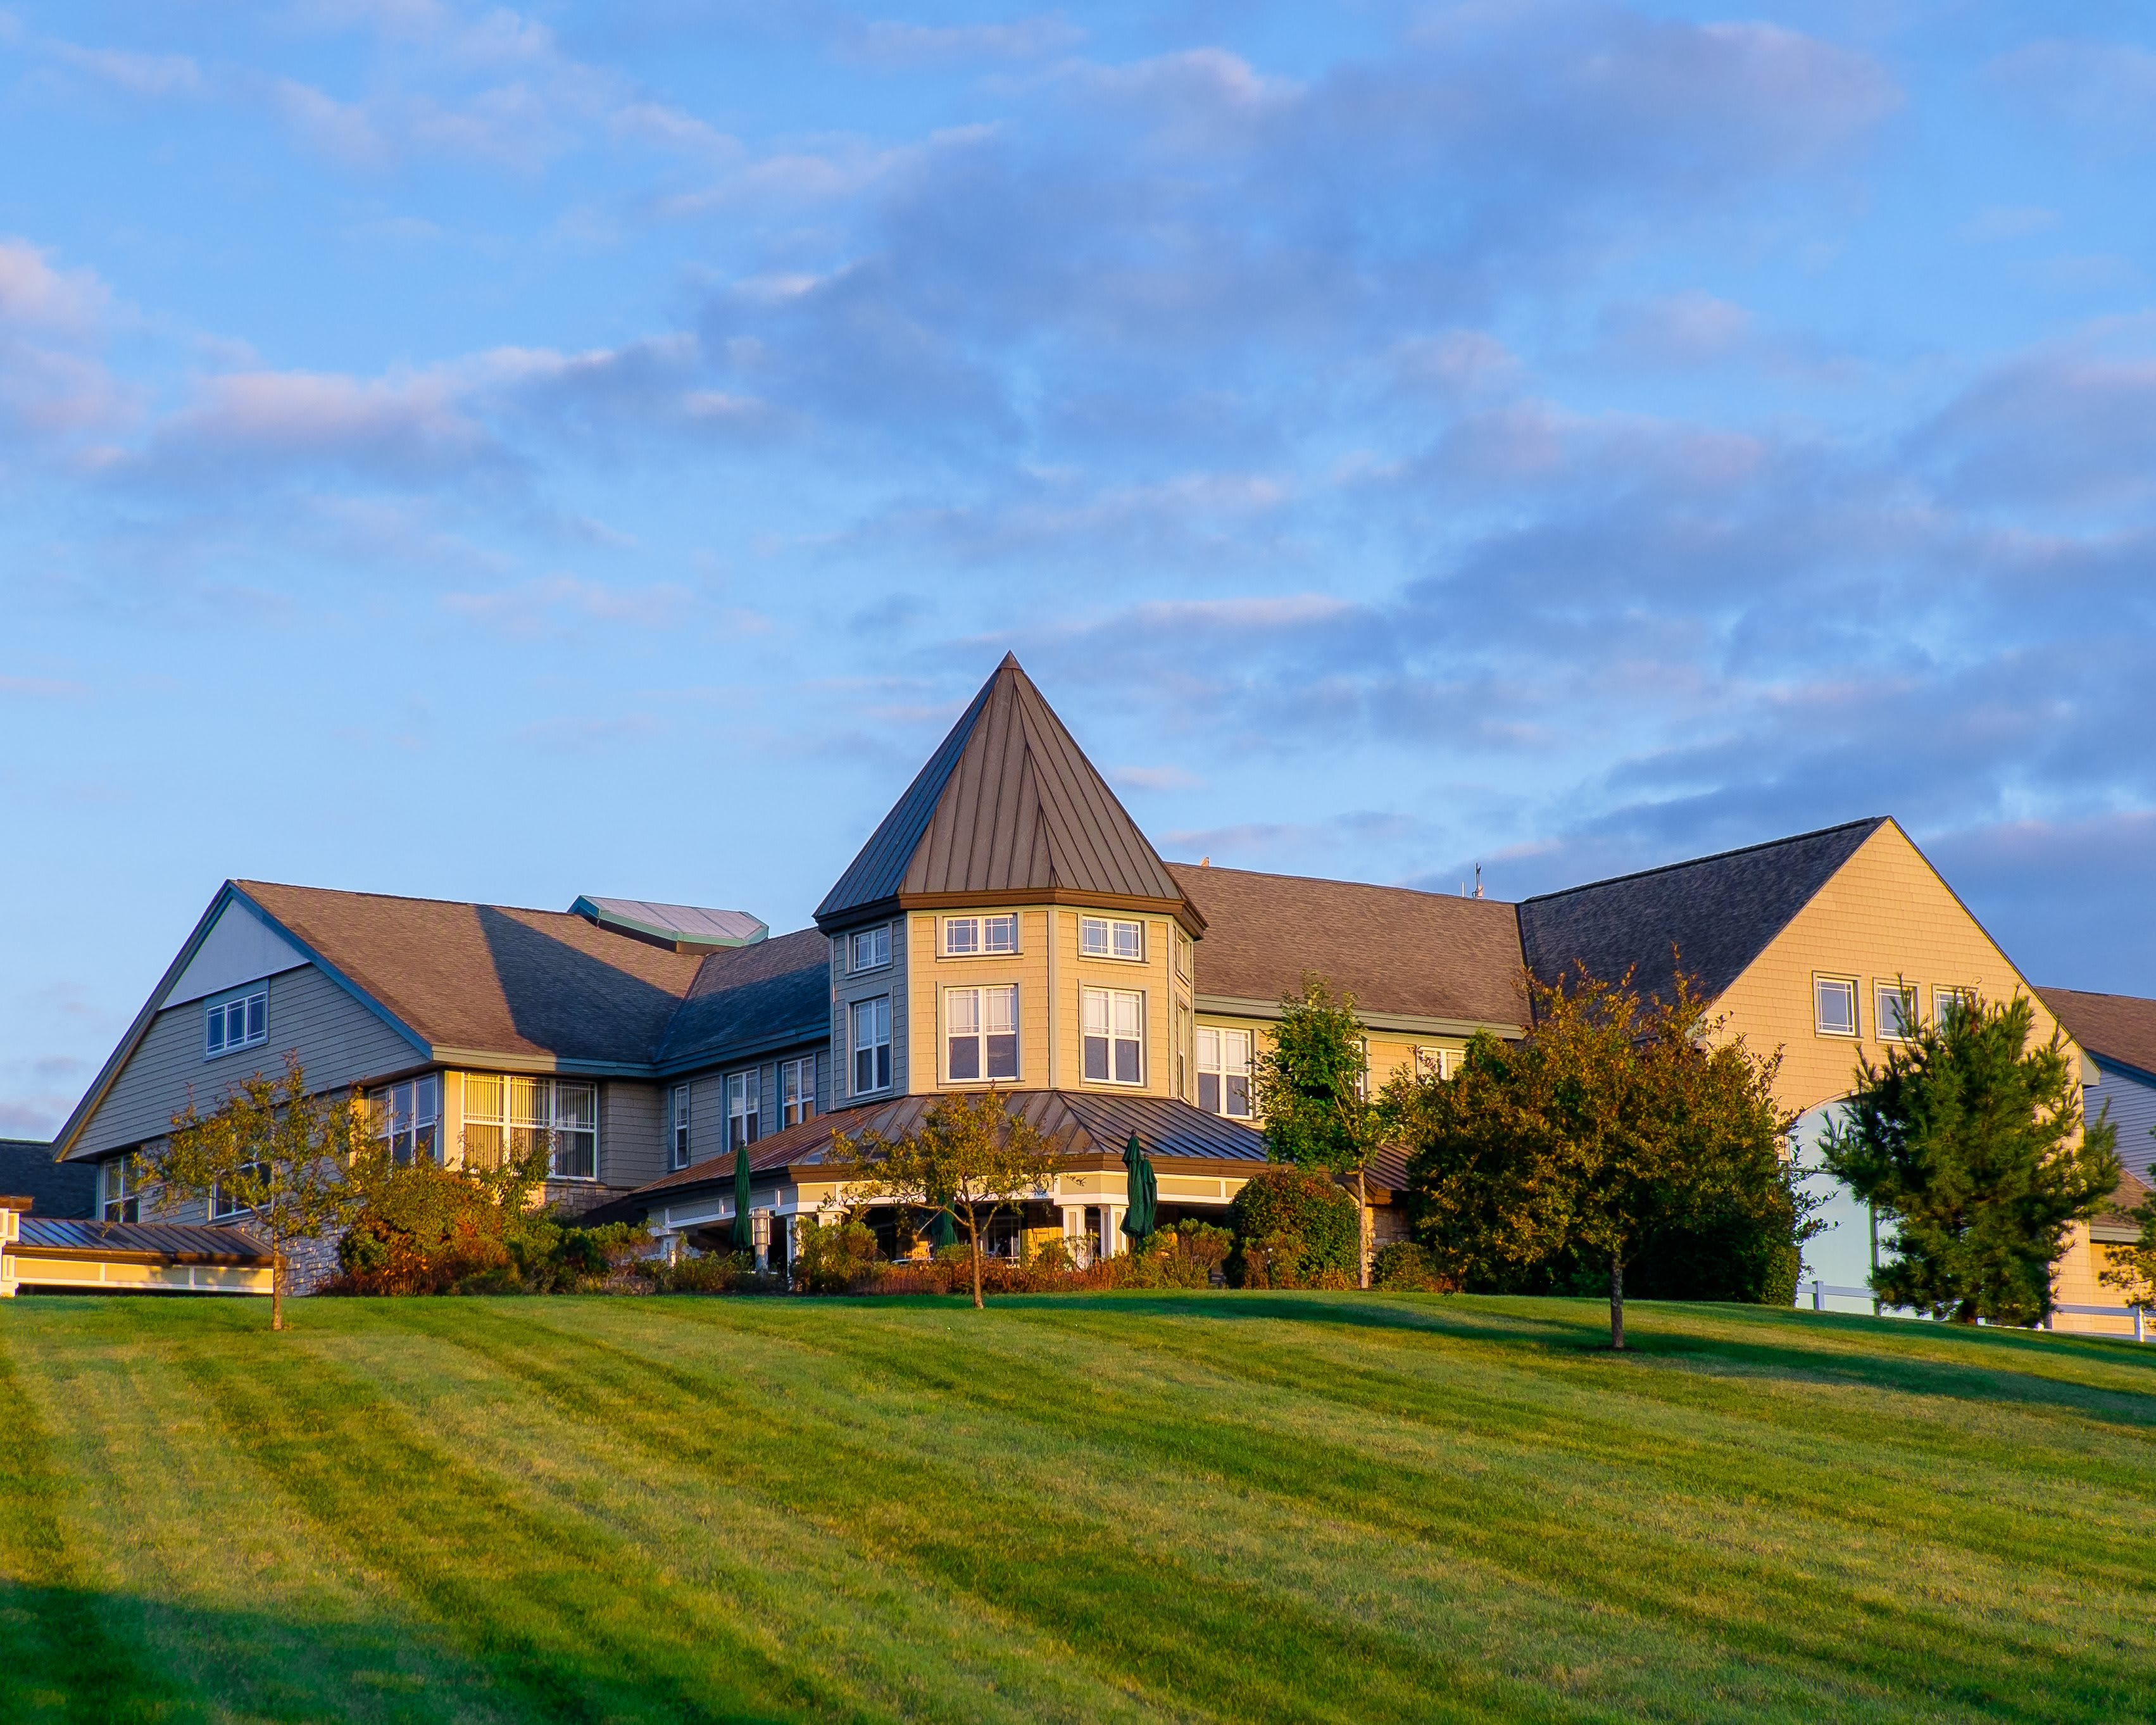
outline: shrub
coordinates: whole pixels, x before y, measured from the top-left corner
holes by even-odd
[[[794,1286],[803,1292],[829,1294],[863,1291],[874,1286],[884,1267],[879,1263],[875,1232],[863,1221],[848,1219],[824,1223],[803,1214],[797,1227],[796,1255],[793,1270]]]
[[[1230,1205],[1229,1219],[1238,1244],[1229,1266],[1231,1277],[1242,1286],[1254,1287],[1333,1287],[1353,1286],[1359,1247],[1359,1219],[1354,1198],[1327,1177],[1290,1166],[1270,1166],[1245,1183]]]
[[[637,1280],[656,1293],[774,1293],[785,1291],[786,1279],[775,1272],[757,1271],[753,1252],[737,1251],[730,1253],[684,1253],[673,1260],[650,1260],[636,1266]]]
[[[1373,1262],[1372,1286],[1383,1291],[1454,1292],[1455,1286],[1442,1275],[1430,1255],[1420,1245],[1404,1240],[1390,1243],[1376,1252]]]

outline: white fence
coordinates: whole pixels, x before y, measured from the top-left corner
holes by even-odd
[[[2148,1313],[2143,1307],[2062,1304],[2053,1307],[2053,1313],[2132,1319],[2134,1341],[2140,1343],[2148,1340]],[[1870,1301],[1876,1316],[1883,1311],[1876,1294],[1869,1287],[1853,1287],[1830,1285],[1815,1279],[1808,1285],[1811,1291],[1811,1309],[1818,1312],[1828,1310],[1825,1302],[1828,1298],[1846,1298]],[[2053,1327],[2047,1320],[2046,1328]]]

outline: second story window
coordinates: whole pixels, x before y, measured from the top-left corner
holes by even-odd
[[[1461,1057],[1461,1050],[1439,1046],[1418,1045],[1412,1051],[1415,1076],[1449,1080],[1457,1072]]]
[[[853,1063],[853,1093],[859,1096],[888,1088],[892,1081],[891,1000],[886,996],[854,1003],[850,1009],[850,1045]]]
[[[1014,914],[944,918],[944,952],[949,956],[1015,953],[1018,950],[1018,916]]]
[[[1956,1012],[1974,1011],[1977,1004],[1977,994],[1975,989],[1962,987],[1946,986],[1933,988],[1933,1009],[1935,1022],[1943,1028]]]
[[[1919,1026],[1919,995],[1916,988],[1908,984],[1881,983],[1876,985],[1875,1020],[1877,1036],[1883,1040],[1905,1040],[1916,1034]]]
[[[1143,926],[1139,921],[1086,916],[1080,918],[1081,952],[1085,956],[1138,962],[1143,958]]]
[[[213,1181],[208,1197],[208,1217],[213,1222],[249,1213],[254,1207],[240,1201],[244,1194],[223,1181]],[[242,1166],[239,1171],[241,1182],[259,1183],[268,1178],[268,1164],[257,1163]]]
[[[1821,1035],[1853,1037],[1858,1034],[1856,1011],[1857,988],[1855,981],[1848,978],[1815,976],[1815,1030]]]
[[[234,996],[213,1001],[206,1007],[204,1059],[211,1059],[268,1041],[267,986]]]
[[[1004,1081],[1019,1078],[1018,988],[1015,985],[1003,987],[952,988],[945,990],[947,1076],[952,1081]]]
[[[727,1080],[728,1136],[727,1147],[730,1152],[757,1142],[761,1135],[761,1101],[760,1070],[752,1070],[730,1075]]]
[[[1246,1118],[1251,1114],[1250,1090],[1251,1035],[1249,1031],[1201,1026],[1196,1032],[1199,1105],[1207,1111],[1229,1117]]]
[[[1087,988],[1082,990],[1083,1072],[1087,1081],[1137,1086],[1144,1083],[1143,1059],[1144,994],[1137,991]]]
[[[680,1169],[689,1166],[690,1150],[690,1086],[681,1084],[671,1087],[670,1100],[670,1147],[671,1168]]]
[[[369,1098],[374,1108],[376,1136],[388,1148],[393,1164],[408,1167],[416,1159],[439,1161],[440,1081],[439,1075],[429,1074],[374,1091]]]
[[[887,967],[891,963],[891,927],[888,923],[855,932],[850,937],[849,969],[857,973]]]
[[[817,1115],[816,1060],[813,1055],[783,1062],[778,1069],[783,1127],[794,1127],[814,1120]]]
[[[105,1162],[100,1168],[100,1212],[103,1221],[136,1223],[140,1220],[139,1169],[132,1153]]]

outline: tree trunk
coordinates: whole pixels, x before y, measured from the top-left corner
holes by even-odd
[[[1366,1169],[1359,1166],[1357,1170],[1358,1178],[1358,1286],[1366,1291],[1370,1286],[1370,1258],[1369,1219],[1367,1196]]]
[[[1611,1337],[1610,1346],[1613,1351],[1623,1351],[1625,1348],[1624,1328],[1624,1296],[1621,1259],[1613,1254],[1610,1273],[1610,1291],[1609,1296]]]
[[[285,1327],[282,1307],[286,1276],[285,1255],[281,1241],[273,1244],[273,1306],[272,1332],[281,1332]]]
[[[984,1309],[979,1231],[978,1222],[970,1205],[968,1210],[968,1224],[971,1244],[971,1262],[973,1307],[977,1310]]]

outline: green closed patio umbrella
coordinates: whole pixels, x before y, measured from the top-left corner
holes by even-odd
[[[959,1243],[958,1230],[952,1213],[948,1209],[938,1209],[929,1227],[927,1237],[932,1250],[941,1251]]]
[[[733,1248],[738,1251],[753,1251],[754,1239],[751,1213],[751,1168],[748,1146],[744,1143],[737,1147],[734,1173],[735,1207],[732,1239]]]
[[[1142,1242],[1157,1230],[1158,1186],[1155,1171],[1135,1132],[1129,1136],[1122,1157],[1127,1173],[1127,1205],[1121,1230],[1136,1243]]]

